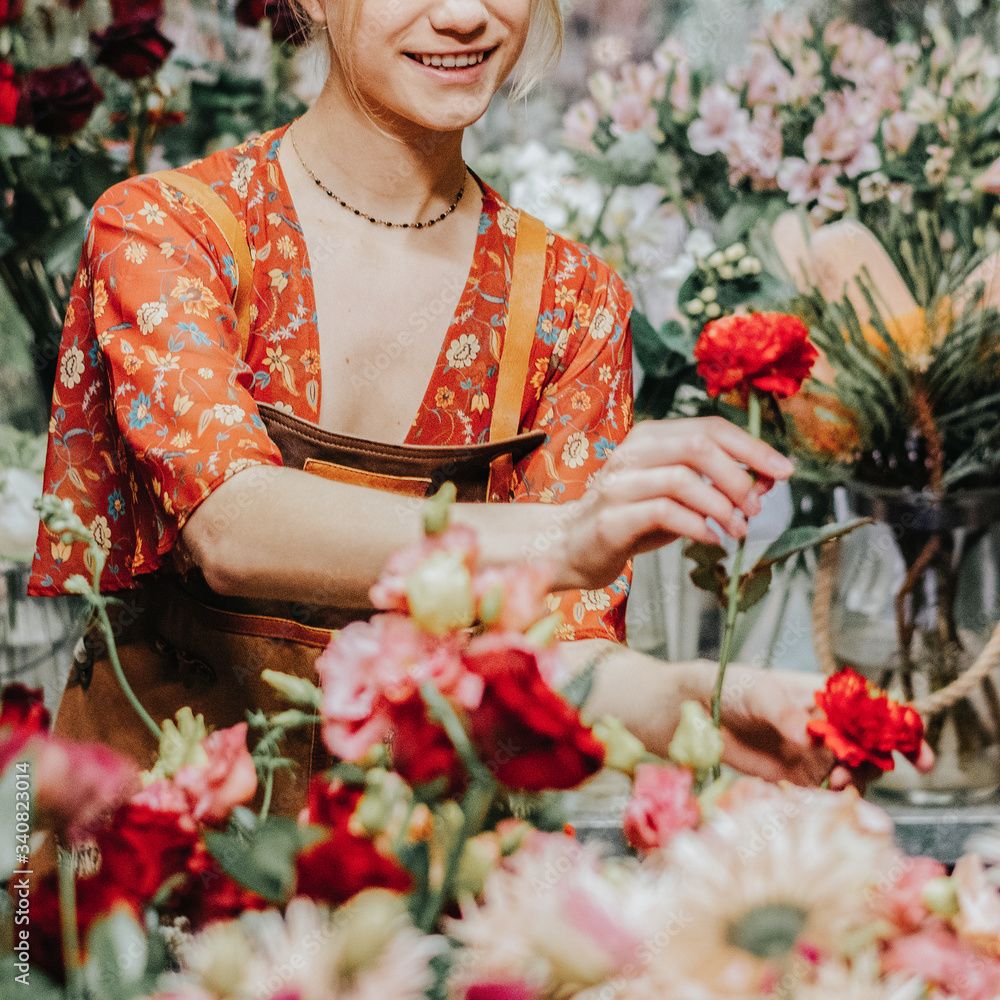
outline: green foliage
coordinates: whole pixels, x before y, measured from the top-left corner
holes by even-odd
[[[167,951],[162,937],[155,933],[147,934],[130,913],[121,908],[95,924],[90,931],[87,941],[87,962],[84,968],[84,980],[90,995],[105,1000],[133,1000],[140,997],[146,997],[155,992],[158,978],[168,967]]]
[[[318,827],[300,827],[294,817],[270,816],[261,821],[246,809],[236,809],[228,831],[205,833],[206,846],[224,871],[242,885],[276,904],[284,904],[290,897],[295,887],[295,859],[302,850],[321,839],[327,831]]]

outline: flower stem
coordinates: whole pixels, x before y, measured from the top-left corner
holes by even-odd
[[[83,997],[83,986],[81,977],[79,941],[77,923],[75,884],[75,864],[72,852],[59,847],[58,852],[58,877],[59,903],[63,956],[67,987],[67,996],[73,1000]]]
[[[731,658],[739,603],[739,593],[746,540],[744,536],[738,543],[726,592],[727,604],[726,622],[722,639],[718,672],[712,698],[712,716],[715,726],[721,730],[722,714],[722,692],[726,669]],[[761,433],[761,407],[759,397],[751,390],[748,402],[748,431],[753,438],[760,439]],[[721,765],[716,765],[713,769],[713,780],[721,777]]]
[[[124,673],[118,655],[113,629],[107,613],[105,599],[97,594],[98,602],[96,608],[98,624],[107,645],[108,654],[112,667],[124,694],[158,743],[162,737],[162,731],[143,706],[135,694]]]

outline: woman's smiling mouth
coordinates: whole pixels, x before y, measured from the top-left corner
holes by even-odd
[[[408,58],[425,66],[436,69],[451,70],[463,69],[479,65],[495,51],[495,47],[491,49],[468,52],[443,54],[439,53],[405,53]]]

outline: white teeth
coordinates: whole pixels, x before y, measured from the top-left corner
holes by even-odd
[[[444,56],[423,54],[413,57],[424,65],[439,68],[464,68],[482,63],[485,57],[485,51],[472,54],[461,54],[457,56],[449,55]]]

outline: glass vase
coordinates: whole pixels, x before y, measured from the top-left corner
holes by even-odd
[[[850,665],[901,700],[917,702],[949,686],[978,659],[1000,620],[1000,488],[977,489],[941,496],[854,482],[846,486],[846,516],[871,516],[875,522],[843,538],[830,615],[830,647],[838,666]],[[925,718],[927,739],[937,755],[933,772],[923,776],[897,753],[895,768],[872,786],[871,795],[921,805],[958,805],[985,800],[1000,791],[1000,672],[995,667],[965,696]]]

